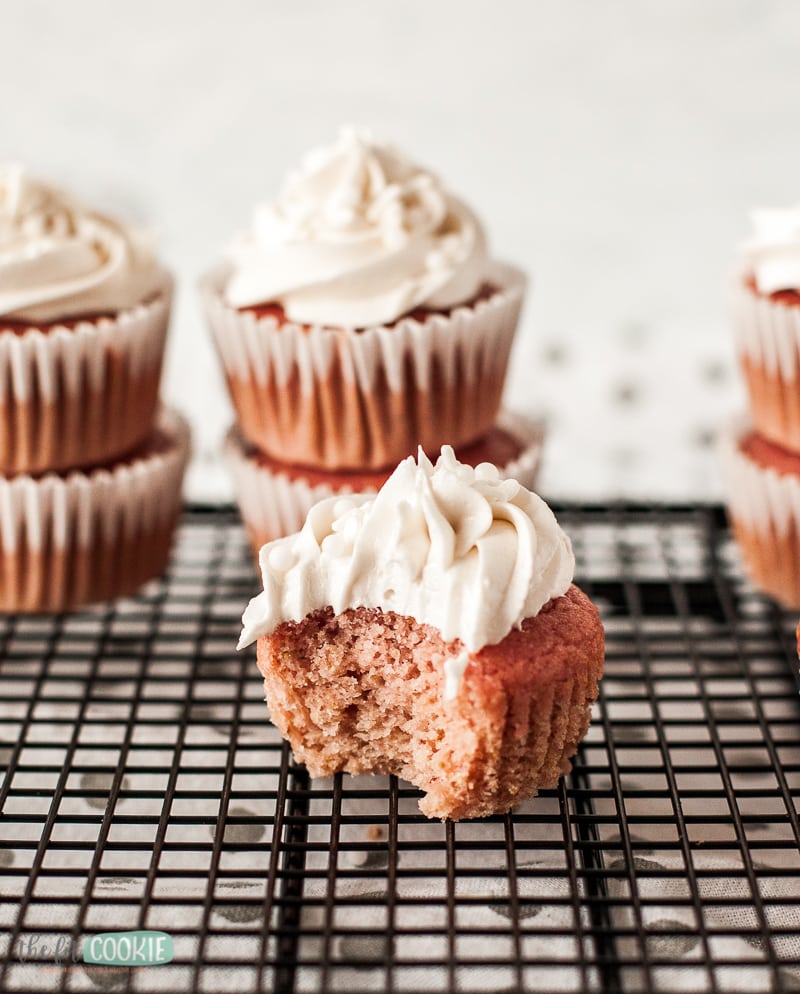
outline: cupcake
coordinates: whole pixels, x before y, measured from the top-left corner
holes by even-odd
[[[172,535],[181,509],[181,487],[189,451],[189,431],[184,419],[164,409],[146,439],[130,456],[105,467],[62,474],[49,473],[37,478],[26,475],[0,479],[0,612],[58,612],[131,593],[145,582],[161,574],[166,567]]]
[[[244,611],[241,647],[258,640],[257,656],[271,717],[313,777],[341,772],[395,774],[415,783],[426,793],[419,805],[427,816],[455,819],[501,813],[559,780],[587,729],[603,666],[603,629],[596,608],[572,582],[574,560],[570,544],[545,502],[513,480],[505,480],[487,463],[473,469],[457,462],[451,447],[444,447],[435,468],[423,454],[402,462],[376,496],[363,494],[329,498],[313,506],[300,533],[265,545],[260,556],[264,589]]]
[[[150,432],[155,414],[171,297],[172,281],[140,234],[34,178],[15,165],[0,167],[0,472],[6,476],[91,466],[123,456],[143,443]]]
[[[790,209],[764,209],[753,213],[755,235],[745,246],[745,262],[735,281],[733,301],[733,320],[740,360],[749,396],[751,415],[757,431],[778,445],[793,451],[800,451],[800,205]]]
[[[316,470],[283,464],[266,455],[245,441],[237,427],[232,427],[226,440],[225,455],[233,476],[240,512],[256,556],[263,544],[300,530],[312,505],[333,496],[359,492],[376,493],[389,477],[390,470],[342,471]],[[530,489],[534,486],[540,460],[543,438],[542,424],[520,415],[502,412],[497,425],[482,439],[457,451],[458,460],[474,468],[484,462],[494,464],[504,476],[513,477]]]
[[[489,259],[483,227],[473,211],[450,193],[436,177],[392,148],[377,143],[365,132],[345,128],[334,146],[313,152],[289,178],[276,201],[258,206],[250,229],[232,242],[225,263],[201,280],[201,292],[243,438],[280,462],[332,470],[389,468],[418,448],[436,452],[444,442],[462,448],[488,433],[496,419],[526,282],[519,270]]]
[[[726,431],[720,438],[721,463],[728,497],[728,514],[733,532],[740,548],[745,568],[757,587],[770,595],[787,608],[800,609],[800,455],[776,445],[756,432],[747,424],[737,424]]]

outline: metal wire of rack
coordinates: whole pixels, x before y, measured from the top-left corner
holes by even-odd
[[[257,584],[243,532],[231,510],[188,510],[167,576],[137,597],[69,616],[0,619],[0,983],[0,990],[357,992],[676,991],[800,991],[800,726],[793,619],[753,592],[742,578],[718,508],[560,508],[577,553],[579,582],[602,607],[607,630],[607,664],[595,719],[568,778],[508,816],[456,824],[427,821],[416,809],[417,791],[394,778],[342,777],[311,782],[269,722],[251,652],[234,652],[241,608]],[[75,953],[93,932],[144,928],[165,930],[175,941],[171,964],[135,969],[84,964]]]

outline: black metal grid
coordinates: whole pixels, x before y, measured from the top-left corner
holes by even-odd
[[[242,607],[256,585],[242,530],[231,511],[189,511],[167,577],[136,598],[69,617],[0,619],[0,871],[0,990],[375,991],[800,991],[800,710],[795,682],[794,617],[778,611],[743,582],[719,509],[563,508],[560,516],[576,547],[579,582],[604,610],[608,663],[595,718],[569,778],[509,816],[453,825],[427,821],[416,811],[417,792],[393,778],[342,778],[310,782],[268,722],[252,654],[233,652]],[[133,971],[60,962],[52,946],[97,932],[147,927],[174,936],[175,962]]]

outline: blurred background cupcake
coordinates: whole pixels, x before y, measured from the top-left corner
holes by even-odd
[[[362,130],[344,128],[333,146],[312,151],[289,177],[276,201],[257,206],[250,229],[230,243],[226,263],[201,280],[203,298],[241,432],[246,441],[284,463],[332,470],[389,468],[421,446],[435,453],[444,442],[461,448],[483,437],[496,421],[526,281],[518,269],[489,259],[483,227],[476,215],[432,174]]]
[[[60,474],[49,472],[36,478],[26,474],[8,478],[0,476],[0,612],[40,613],[60,612],[130,594],[166,570],[173,535],[182,509],[182,482],[189,454],[189,429],[185,420],[174,412],[162,408],[145,441],[134,452],[104,466]]]
[[[740,364],[748,391],[751,413],[756,429],[766,438],[793,451],[800,451],[800,204],[790,208],[761,209],[753,212],[754,234],[744,247],[744,264],[735,278],[733,301],[733,318]]]
[[[757,586],[787,607],[800,608],[800,205],[792,208],[761,209],[753,212],[754,234],[744,247],[744,260],[734,279],[733,322],[740,366],[747,389],[749,417],[741,419],[721,434],[720,449],[728,502],[728,513],[747,571]]]
[[[172,292],[172,279],[155,255],[146,235],[86,206],[70,196],[28,174],[20,165],[0,166],[0,474],[33,473],[102,463],[130,451],[146,439],[155,416]]]
[[[0,167],[0,611],[55,612],[129,593],[165,569],[172,535],[182,506],[182,482],[189,455],[189,425],[175,413],[158,410],[159,388],[172,293],[172,279],[155,255],[150,238],[26,173],[19,165]]]

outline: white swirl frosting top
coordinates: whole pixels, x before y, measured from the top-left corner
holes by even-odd
[[[125,310],[153,297],[165,287],[165,275],[155,258],[151,247],[141,235],[104,215],[87,209],[59,191],[31,177],[20,166],[0,164],[0,315],[17,320],[48,322],[78,316]]]
[[[765,295],[782,290],[800,290],[800,204],[789,208],[763,208],[755,210],[751,213],[754,234],[743,246],[744,254],[759,291]]]
[[[437,628],[446,641],[459,640],[469,653],[498,642],[526,618],[537,614],[548,601],[567,592],[575,569],[571,545],[546,503],[514,480],[502,480],[494,465],[464,466],[456,460],[452,448],[445,445],[435,466],[420,452],[417,463],[412,456],[401,463],[377,495],[351,495],[325,499],[312,508],[301,531],[263,546],[259,555],[264,591],[251,601],[243,616],[242,648],[286,621],[300,621],[308,614],[330,605],[337,614],[356,607],[378,608],[408,616]]]
[[[487,270],[486,238],[480,221],[467,206],[446,191],[438,179],[391,147],[376,143],[366,131],[345,127],[332,147],[311,151],[297,172],[290,174],[277,200],[256,207],[251,229],[236,238],[227,251],[232,270],[223,291],[227,304],[239,308],[279,301],[291,322],[361,328],[391,323],[420,305],[435,309],[448,309],[471,300],[481,287]]]

